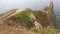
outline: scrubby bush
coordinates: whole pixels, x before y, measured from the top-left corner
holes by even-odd
[[[25,9],[19,13],[18,14],[17,13],[15,17],[20,20],[22,20],[22,22],[24,26],[25,27],[29,29],[32,27],[33,27],[34,23],[33,25],[34,21],[27,15],[31,13],[31,9],[27,8]]]

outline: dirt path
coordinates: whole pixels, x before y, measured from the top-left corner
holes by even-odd
[[[11,17],[22,11],[23,11],[23,9],[20,9],[16,10],[12,10],[9,12],[0,17],[0,21],[2,21],[6,20],[6,19]]]

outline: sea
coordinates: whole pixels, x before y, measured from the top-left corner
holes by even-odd
[[[55,10],[56,20],[57,27],[60,28],[60,10]]]

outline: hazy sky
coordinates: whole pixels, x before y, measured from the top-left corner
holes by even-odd
[[[15,8],[25,8],[38,9],[43,8],[43,7],[48,5],[50,2],[50,0],[0,0],[0,13],[2,13]],[[53,8],[57,8],[60,9],[60,1],[59,3],[60,0],[54,0],[54,5],[55,7]]]

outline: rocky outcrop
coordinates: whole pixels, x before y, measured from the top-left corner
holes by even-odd
[[[49,26],[54,27],[52,28],[56,27],[56,17],[54,12],[53,1],[51,1],[49,5],[50,6],[48,6],[44,8],[45,12],[47,15],[47,20],[49,24]]]

